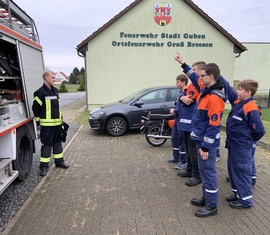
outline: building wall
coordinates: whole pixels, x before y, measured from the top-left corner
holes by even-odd
[[[270,80],[268,75],[270,66],[270,43],[243,43],[244,46],[247,47],[247,51],[240,56],[240,57],[236,59],[235,64],[235,70],[234,79],[237,80],[249,79],[253,79],[259,82],[259,91],[268,93],[270,86]]]
[[[182,72],[180,65],[174,59],[176,52],[182,53],[188,64],[201,60],[217,63],[220,67],[222,73],[229,81],[233,81],[235,58],[233,51],[234,45],[217,30],[185,3],[180,0],[173,0],[169,1],[172,5],[172,21],[166,26],[159,26],[154,20],[154,5],[157,1],[149,0],[145,0],[124,15],[104,31],[88,43],[88,50],[86,54],[86,60],[88,99],[88,105],[102,104],[122,99],[132,93],[142,88],[160,85],[174,85],[176,77]],[[140,43],[154,43],[156,47],[138,46],[115,46],[114,43],[128,43],[129,41]],[[124,36],[126,34],[148,34],[149,37],[154,35],[157,37],[149,38],[133,37],[129,38]],[[189,47],[189,43],[204,43],[204,47],[200,46]]]

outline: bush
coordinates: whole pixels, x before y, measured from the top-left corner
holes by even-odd
[[[59,92],[63,93],[68,92],[68,89],[67,89],[65,84],[63,82],[60,87]]]

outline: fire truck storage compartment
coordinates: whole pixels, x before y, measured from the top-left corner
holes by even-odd
[[[21,93],[22,87],[22,82],[18,60],[17,47],[16,49],[15,40],[10,39],[7,37],[3,37],[0,40],[0,132],[9,125],[14,124],[25,119],[26,117],[26,113],[24,100]]]

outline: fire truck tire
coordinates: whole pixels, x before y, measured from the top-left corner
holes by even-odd
[[[17,150],[16,148],[17,153],[16,158],[13,162],[13,168],[19,172],[18,178],[16,178],[20,181],[21,181],[25,180],[29,175],[31,171],[32,164],[33,158],[33,143],[29,132],[27,128],[25,127],[19,127],[21,128],[17,129],[17,135],[16,133],[17,139],[16,138],[17,144]]]

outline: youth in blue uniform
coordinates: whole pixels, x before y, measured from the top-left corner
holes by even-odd
[[[188,77],[184,74],[180,74],[176,79],[176,87],[180,89],[177,98],[175,102],[175,107],[171,109],[170,108],[170,113],[174,115],[175,122],[174,123],[172,130],[171,140],[172,144],[172,150],[173,154],[172,158],[168,160],[168,163],[179,163],[174,167],[177,169],[182,169],[186,167],[186,161],[187,163],[186,154],[183,144],[183,133],[178,129],[179,124],[180,104],[179,98],[182,91],[182,90],[186,88],[188,81]]]
[[[218,196],[218,188],[216,170],[216,153],[220,140],[220,122],[225,105],[225,96],[223,88],[223,83],[219,81],[220,71],[218,66],[213,63],[208,64],[202,69],[201,80],[200,80],[198,75],[185,63],[181,55],[177,53],[175,60],[181,64],[184,71],[189,77],[195,87],[201,92],[197,99],[197,107],[192,117],[191,138],[192,140],[196,141],[196,145],[198,157],[199,167],[202,183],[202,199],[192,199],[191,204],[198,206],[202,206],[204,207],[195,211],[195,216],[200,217],[206,217],[217,214]]]
[[[191,82],[180,96],[180,101],[181,106],[180,113],[180,119],[179,132],[182,131],[183,133],[183,141],[187,157],[187,165],[186,172],[178,172],[177,175],[181,177],[190,177],[186,182],[186,186],[195,186],[200,183],[201,183],[201,179],[199,171],[197,154],[196,147],[196,143],[190,139],[191,127],[191,122],[194,111],[196,108],[196,99],[199,94],[198,90],[194,86]],[[201,70],[206,63],[203,61],[197,61],[192,66],[193,71],[200,76]]]
[[[252,194],[252,169],[254,166],[254,153],[255,149],[254,146],[255,142],[261,139],[265,133],[265,130],[261,120],[261,111],[253,97],[258,88],[258,83],[253,80],[244,80],[239,83],[237,91],[234,90],[225,79],[221,78],[224,84],[226,93],[231,104],[232,104],[232,108],[229,114],[226,125],[226,132],[227,136],[226,143],[226,148],[228,148],[228,171],[232,190],[234,194],[226,198],[232,208],[248,208],[253,205]]]

